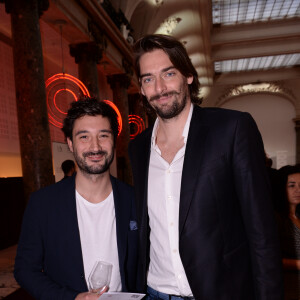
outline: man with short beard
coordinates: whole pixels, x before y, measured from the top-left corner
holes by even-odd
[[[200,108],[198,75],[183,45],[171,36],[157,35],[148,35],[138,40],[134,46],[136,72],[145,107],[154,110],[157,116],[155,123],[132,141],[129,147],[136,193],[137,213],[139,229],[139,256],[138,287],[139,291],[147,292],[149,300],[161,299],[238,300],[282,300],[281,261],[268,179],[265,166],[264,149],[260,134],[254,121],[249,114],[217,108]]]
[[[134,202],[133,188],[110,175],[109,168],[113,160],[116,140],[118,135],[118,125],[117,114],[111,106],[102,101],[90,98],[84,98],[72,103],[64,122],[63,130],[70,150],[73,154],[78,167],[76,175],[33,193],[25,211],[15,264],[15,277],[18,283],[36,299],[98,299],[100,291],[89,291],[88,280],[89,275],[96,261],[104,261],[113,264],[111,280],[108,289],[112,291],[131,291],[135,290],[137,247],[137,229]]]

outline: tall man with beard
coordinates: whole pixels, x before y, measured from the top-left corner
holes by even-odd
[[[117,116],[112,107],[105,103],[88,97],[72,103],[64,122],[63,131],[78,167],[76,175],[33,193],[26,209],[23,220],[22,230],[19,242],[15,264],[15,277],[19,284],[37,299],[99,299],[99,294],[88,291],[88,278],[94,264],[98,260],[109,262],[113,265],[111,281],[109,287],[109,291],[131,291],[135,288],[137,247],[137,229],[135,213],[133,189],[110,175],[109,168],[113,160],[115,145],[118,134],[118,123]]]
[[[277,235],[270,194],[270,187],[266,171],[263,143],[255,122],[249,114],[240,112],[215,108],[200,108],[199,85],[197,73],[191,62],[183,45],[172,37],[160,35],[148,35],[137,41],[134,47],[136,71],[145,105],[158,115],[153,127],[147,129],[132,141],[129,148],[135,185],[139,234],[139,253],[138,290],[148,292],[148,299],[174,299],[227,300],[282,299],[281,266]]]

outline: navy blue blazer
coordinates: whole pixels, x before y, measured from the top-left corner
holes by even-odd
[[[270,193],[270,186],[265,166],[263,143],[255,122],[249,114],[240,112],[215,108],[201,108],[195,105],[190,125],[182,173],[179,213],[179,252],[194,298],[208,300],[248,300],[261,299],[276,300],[281,299],[283,294],[279,245]],[[132,166],[136,196],[139,231],[139,252],[138,291],[145,291],[147,280],[147,272],[149,264],[149,226],[147,202],[148,178],[152,127],[139,135],[129,144],[129,152]]]
[[[37,299],[54,299],[73,300],[78,293],[88,291],[87,285],[84,274],[84,270],[76,208],[75,191],[75,175],[64,180],[33,193],[27,206],[24,214],[22,228],[17,251],[14,274],[17,282],[33,296]],[[122,284],[122,291],[131,291],[135,290],[137,259],[137,241],[138,237],[137,230],[133,188],[111,176],[111,180],[114,198],[116,219],[116,229],[120,271]]]

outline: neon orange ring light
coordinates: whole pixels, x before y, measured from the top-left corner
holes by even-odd
[[[122,118],[119,110],[115,104],[112,101],[108,100],[103,100],[103,101],[111,106],[115,111],[117,113],[119,126],[118,127],[118,136],[119,136],[122,130]]]
[[[78,96],[75,94],[79,91],[74,92],[68,87],[67,89],[66,84],[67,84],[71,87],[79,88],[80,93],[84,96],[90,97],[89,91],[86,87],[80,80],[73,76],[65,73],[58,73],[49,78],[45,83],[46,89],[46,96],[49,122],[53,125],[59,128],[63,128],[63,122],[64,117],[68,113],[63,111],[58,107],[56,98],[58,94],[64,91],[70,93],[76,102],[78,100]]]
[[[136,127],[137,129],[134,133],[130,134],[130,139],[134,139],[138,134],[142,132],[145,128],[144,120],[140,117],[137,115],[130,115],[128,116],[129,122],[129,124],[133,123]]]

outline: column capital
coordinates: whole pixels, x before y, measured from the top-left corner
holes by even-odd
[[[5,3],[5,7],[6,13],[10,14],[16,10],[21,10],[25,8],[34,8],[36,4],[37,6],[39,16],[40,17],[43,13],[45,11],[49,8],[49,0],[25,0],[27,1],[21,0],[14,1],[10,0],[0,0],[0,3]]]
[[[130,86],[131,80],[130,76],[129,76],[126,74],[116,74],[108,76],[107,77],[107,81],[111,88],[113,89],[117,87],[117,86],[122,87],[126,89]]]
[[[98,64],[100,61],[102,57],[103,50],[97,43],[93,42],[88,42],[84,43],[72,44],[69,45],[70,49],[70,55],[75,58],[75,63],[79,63],[83,60],[94,61]]]
[[[300,116],[296,116],[293,120],[295,124],[295,129],[298,130],[300,129]]]

